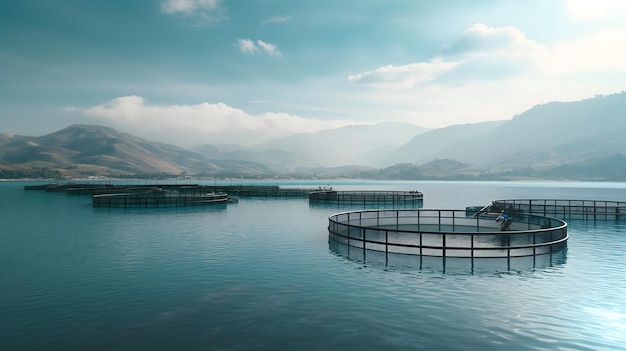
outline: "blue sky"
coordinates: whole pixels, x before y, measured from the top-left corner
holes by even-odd
[[[626,90],[626,2],[615,0],[436,1],[344,0],[327,1],[265,0],[3,0],[0,9],[0,133],[43,135],[74,123],[101,124],[154,140],[185,146],[215,142],[254,144],[272,137],[355,124],[398,121],[434,128],[463,123],[508,119],[538,104],[554,101],[572,101]]]

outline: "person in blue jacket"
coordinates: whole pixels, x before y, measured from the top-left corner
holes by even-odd
[[[507,231],[510,229],[511,221],[511,217],[502,210],[500,214],[496,219],[497,222],[500,223],[500,227],[501,231]]]

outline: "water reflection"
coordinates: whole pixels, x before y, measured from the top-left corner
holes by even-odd
[[[567,247],[551,253],[520,257],[493,257],[485,258],[439,257],[391,253],[382,251],[367,250],[329,239],[329,250],[335,254],[356,262],[383,267],[400,267],[422,271],[449,274],[467,274],[490,273],[508,271],[525,271],[565,265],[567,256]]]
[[[227,211],[228,204],[224,203],[222,204],[214,204],[203,206],[172,207],[147,207],[149,208],[133,207],[126,208],[120,207],[92,207],[94,213],[121,214],[171,214],[194,213],[218,213]]]

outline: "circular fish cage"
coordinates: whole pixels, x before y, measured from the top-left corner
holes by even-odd
[[[92,207],[115,208],[150,208],[173,207],[204,206],[208,205],[225,204],[232,201],[227,194],[203,193],[187,193],[169,192],[161,190],[137,193],[124,193],[102,194],[92,196]]]
[[[334,191],[331,189],[323,189],[319,191],[314,191],[309,193],[309,202],[319,204],[330,204],[344,206],[362,206],[363,208],[376,206],[383,207],[404,206],[419,207],[423,202],[423,193],[418,191]]]
[[[568,240],[567,223],[561,219],[529,214],[513,214],[507,231],[501,230],[501,224],[492,217],[467,215],[466,210],[418,209],[380,209],[343,212],[329,216],[329,240],[348,247],[362,250],[364,254],[368,251],[382,252],[388,254],[414,255],[428,257],[485,258],[500,258],[525,257],[548,254],[564,249]]]
[[[488,205],[489,211],[496,212],[503,210],[509,213],[523,213],[555,217],[570,220],[599,221],[615,221],[626,220],[626,202],[597,200],[546,199],[514,199],[510,200],[494,200]]]

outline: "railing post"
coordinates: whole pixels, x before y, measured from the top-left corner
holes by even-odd
[[[455,232],[455,219],[456,211],[452,211],[452,231]]]
[[[365,264],[366,256],[366,228],[362,228],[362,232],[363,256],[363,261]]]
[[[419,238],[420,256],[420,267],[421,269],[421,265],[423,253],[423,240],[422,233],[420,230],[419,234]]]
[[[385,230],[385,254],[388,254],[389,252],[389,231],[387,230]]]
[[[443,233],[442,244],[442,255],[444,258],[445,260],[446,254],[446,240],[447,234],[445,233]]]
[[[478,233],[480,226],[479,227],[480,218],[480,214],[476,215],[476,230]]]
[[[438,210],[438,231],[441,231],[441,210]]]
[[[420,231],[421,229],[421,212],[418,208],[417,213],[417,230]]]
[[[389,243],[388,244],[389,235],[388,230],[385,230],[385,249],[386,265],[388,264],[388,253],[389,253],[388,249]]]
[[[351,245],[350,244],[351,232],[351,228],[350,226],[346,226],[347,230],[347,237],[348,253]],[[350,217],[348,214],[348,223],[350,223]]]

